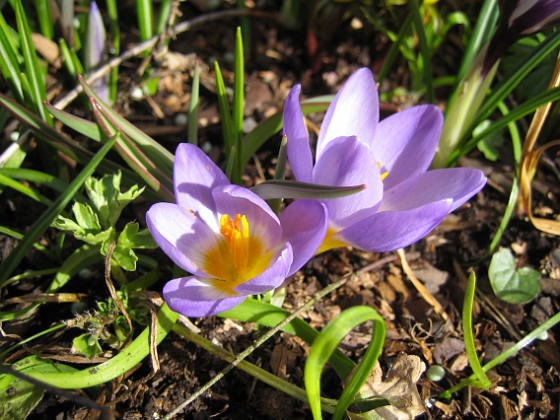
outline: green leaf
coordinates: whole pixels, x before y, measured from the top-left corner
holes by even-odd
[[[120,170],[117,174],[109,174],[104,176],[100,179],[90,178],[86,181],[85,185],[87,193],[95,208],[100,216],[102,225],[107,228],[113,227],[119,218],[123,208],[140,195],[145,190],[135,185],[131,188],[122,194],[120,190],[121,176]]]
[[[81,354],[91,359],[102,353],[102,349],[99,343],[99,337],[94,334],[86,333],[74,338],[72,345],[72,352]]]
[[[97,233],[101,231],[101,227],[98,216],[91,207],[87,204],[76,202],[72,208],[74,215],[79,226],[85,231],[93,231],[90,233]]]
[[[157,248],[157,245],[153,239],[148,229],[139,230],[139,224],[135,222],[128,222],[125,227],[121,233],[118,240],[118,246],[120,245],[124,247],[139,249],[153,249]]]
[[[0,375],[0,417],[7,419],[25,419],[41,400],[44,394],[44,389],[38,387],[25,380],[6,374]],[[42,373],[48,373],[71,372],[75,369],[60,363],[54,364],[50,362],[42,360],[36,356],[29,356],[18,361],[11,366],[15,370],[27,375],[35,372],[39,378]]]
[[[528,302],[535,298],[540,291],[540,273],[532,268],[526,267],[517,270],[514,257],[509,249],[501,249],[493,255],[488,271],[490,283],[496,295],[501,299],[509,303],[523,304]]]

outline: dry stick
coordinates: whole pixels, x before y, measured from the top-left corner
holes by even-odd
[[[111,261],[114,250],[116,246],[115,240],[109,244],[105,261],[105,278],[106,284],[111,296],[119,309],[125,318],[129,327],[130,331],[128,335],[127,340],[122,347],[126,346],[131,339],[133,332],[133,324],[131,319],[122,301],[118,295],[112,280],[111,275]]]
[[[343,276],[341,279],[318,292],[308,301],[279,323],[260,337],[250,346],[242,352],[226,367],[216,375],[213,379],[208,382],[170,413],[164,417],[164,420],[170,419],[181,412],[187,406],[201,395],[208,390],[261,345],[293,320],[303,311],[310,309],[315,303],[327,295],[345,284],[351,279],[365,273],[381,267],[388,263],[396,260],[397,256],[391,255],[363,267],[356,271]]]
[[[417,278],[409,265],[407,260],[403,249],[399,249],[397,253],[400,259],[402,267],[406,274],[409,279],[425,301],[433,306],[434,310],[444,319],[446,323],[452,327],[450,320],[447,314],[440,303],[435,298]]]

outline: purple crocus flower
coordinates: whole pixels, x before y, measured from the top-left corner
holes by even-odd
[[[147,224],[152,235],[164,252],[180,267],[193,275],[172,280],[164,286],[163,295],[170,308],[182,314],[195,317],[208,316],[227,310],[241,303],[248,295],[265,293],[281,285],[285,279],[305,264],[318,248],[326,232],[326,209],[321,203],[307,200],[299,200],[292,203],[277,217],[263,200],[246,188],[231,184],[224,174],[202,150],[192,144],[180,144],[176,151],[174,169],[174,183],[176,203],[156,203],[147,211]]]
[[[336,96],[327,111],[318,138],[314,164],[308,136],[299,101],[300,86],[295,86],[288,95],[284,111],[284,133],[287,137],[287,154],[296,180],[327,185],[366,185],[366,190],[344,198],[323,200],[328,210],[328,231],[319,252],[340,246],[349,245],[375,252],[392,251],[409,245],[425,236],[448,214],[463,204],[485,185],[486,179],[480,170],[467,168],[428,170],[437,147],[443,120],[441,111],[433,105],[416,106],[379,121],[378,95],[373,76],[368,69],[363,68],[354,72]]]

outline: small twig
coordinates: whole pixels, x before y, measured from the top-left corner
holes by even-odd
[[[170,419],[178,414],[192,402],[208,390],[260,346],[279,331],[286,325],[293,321],[301,312],[309,310],[315,303],[342,286],[352,279],[362,274],[379,268],[390,262],[395,261],[398,257],[391,255],[374,262],[344,276],[339,280],[329,285],[317,293],[310,299],[287,317],[260,337],[250,346],[242,352],[227,366],[223,369],[212,379],[200,388],[186,400],[169,413],[164,419]]]
[[[453,327],[447,314],[440,303],[437,300],[426,288],[423,283],[418,280],[407,261],[405,254],[403,249],[399,249],[397,253],[400,259],[402,267],[404,271],[407,276],[419,293],[424,300],[431,305],[434,309],[445,321],[449,326]]]
[[[105,279],[107,287],[111,295],[117,306],[125,318],[129,327],[130,331],[128,335],[127,340],[123,345],[124,347],[129,343],[133,333],[133,326],[132,321],[122,301],[118,295],[113,283],[111,276],[111,260],[116,244],[113,240],[109,245],[105,261]]]

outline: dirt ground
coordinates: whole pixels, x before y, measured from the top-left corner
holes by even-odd
[[[460,163],[483,169],[490,180],[487,186],[467,204],[452,214],[424,240],[404,250],[414,272],[441,305],[449,321],[424,300],[407,277],[396,254],[374,254],[351,249],[331,251],[314,258],[288,282],[285,308],[296,308],[328,284],[373,263],[373,269],[351,277],[348,282],[302,316],[318,330],[341,311],[353,305],[369,305],[379,312],[386,322],[387,336],[380,363],[385,375],[401,354],[418,356],[425,365],[441,364],[447,375],[437,383],[422,374],[416,386],[427,411],[419,418],[558,418],[560,393],[559,327],[550,331],[547,339],[533,343],[515,357],[488,373],[493,385],[489,390],[463,389],[450,400],[430,400],[471,373],[465,352],[461,316],[466,279],[471,268],[478,274],[478,291],[474,311],[475,340],[483,364],[560,310],[560,251],[558,238],[537,231],[524,216],[515,215],[500,244],[513,250],[521,265],[529,265],[543,273],[542,291],[534,301],[525,305],[505,304],[493,295],[487,279],[488,260],[482,258],[499,225],[506,206],[514,170],[507,153],[494,164],[475,151]],[[376,72],[388,51],[387,39],[367,25],[353,29],[352,19],[337,19],[321,37],[311,28],[286,29],[273,16],[249,18],[251,48],[246,61],[246,97],[245,118],[247,131],[272,114],[282,110],[287,91],[296,83],[301,83],[304,98],[336,92],[353,70],[365,66]],[[152,70],[159,78],[159,92],[149,100],[132,101],[129,90],[139,82],[140,58],[122,64],[119,102],[114,106],[136,125],[172,150],[186,139],[186,130],[177,117],[188,110],[192,73],[196,59],[202,64],[200,126],[201,143],[217,162],[222,158],[220,123],[213,78],[213,60],[218,60],[231,87],[234,32],[238,19],[214,20],[180,35],[170,42],[168,52],[151,59]],[[110,407],[123,419],[157,419],[172,411],[228,364],[172,333],[158,347],[161,369],[154,374],[148,359],[129,374],[99,388],[91,398]],[[307,406],[260,382],[236,368],[184,410],[178,418],[271,419],[312,418]],[[303,366],[309,348],[302,340],[282,332],[257,349],[247,360],[299,386],[303,386]],[[237,354],[263,333],[256,325],[213,318],[193,320],[204,336]],[[542,165],[535,182],[535,206],[540,213],[558,215],[560,186],[554,171],[560,161],[551,151],[549,165]],[[49,392],[30,418],[95,418],[97,413]],[[244,180],[248,186],[271,177],[280,137],[270,140],[246,169]],[[355,361],[361,359],[371,335],[371,324],[364,324],[346,338],[340,348]],[[71,336],[63,333],[42,344],[42,353],[56,354],[67,351]],[[382,92],[408,84],[407,68],[404,63],[379,87]],[[448,54],[446,60],[435,58],[433,66],[435,74],[449,74],[449,58],[457,55],[460,47],[451,41],[442,55]],[[342,386],[333,371],[324,372],[324,388],[331,398],[339,395]],[[384,115],[410,106],[415,102],[403,96],[381,106]],[[46,304],[36,316],[30,328],[38,330],[54,319]],[[204,12],[190,2],[181,5],[182,20],[200,16]],[[146,202],[134,203],[131,216],[143,222]],[[105,285],[101,275],[87,285],[97,296]],[[14,217],[25,201],[15,201]],[[165,263],[166,257],[157,250],[152,254]],[[28,220],[18,220],[24,227],[34,218],[26,212]],[[261,8],[272,13],[278,11],[267,3]],[[2,252],[4,256],[11,244],[4,239]],[[319,125],[322,115],[313,115],[311,121]],[[447,91],[435,92],[443,103]],[[152,288],[160,293],[162,284]]]

